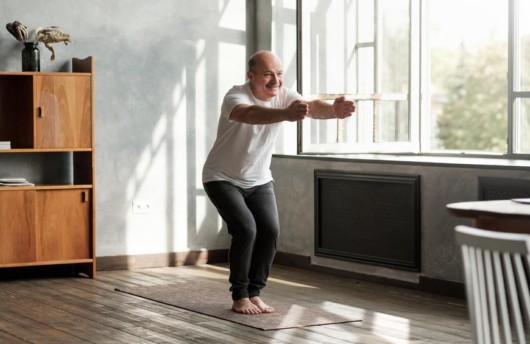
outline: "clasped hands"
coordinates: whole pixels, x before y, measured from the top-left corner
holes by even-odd
[[[350,117],[356,108],[354,101],[346,100],[344,96],[335,99],[330,108],[329,104],[319,100],[310,101],[298,100],[295,101],[285,109],[286,111],[286,120],[291,121],[297,121],[302,120],[307,117],[322,119],[329,119],[333,118],[342,119]]]
[[[356,109],[355,103],[354,102],[350,100],[345,100],[347,99],[343,96],[340,97],[335,99],[334,103],[332,104],[333,108],[334,114],[336,118],[343,119],[351,116]]]

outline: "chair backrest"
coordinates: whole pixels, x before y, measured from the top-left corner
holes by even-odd
[[[456,226],[456,242],[461,246],[464,268],[467,299],[475,343],[530,343],[530,295],[529,288],[530,266],[530,235],[490,231],[464,226]]]

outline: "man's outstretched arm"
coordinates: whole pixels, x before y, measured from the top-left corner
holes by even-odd
[[[336,98],[333,104],[330,104],[324,101],[320,100],[314,100],[307,102],[309,109],[308,117],[316,119],[331,119],[336,118],[341,119],[350,117],[356,109],[354,101],[346,100],[344,96],[341,97]]]
[[[309,107],[306,103],[300,100],[297,100],[287,107],[283,109],[279,109],[269,108],[257,105],[244,105],[244,104],[236,106],[232,111],[230,115],[230,120],[250,124],[271,124],[286,121],[296,121],[304,119],[307,116]]]

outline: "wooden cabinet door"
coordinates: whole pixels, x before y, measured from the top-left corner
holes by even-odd
[[[9,264],[34,262],[36,259],[36,249],[34,225],[35,191],[14,191],[0,191],[0,265]]]
[[[91,194],[89,189],[71,189],[67,190],[40,190],[36,192],[36,227],[37,261],[57,261],[77,259],[86,259],[91,258],[91,242],[90,229],[91,223],[89,198]]]
[[[35,108],[36,136],[35,148],[43,149],[48,148],[91,148],[91,81],[89,76],[67,75],[63,76],[34,76]]]

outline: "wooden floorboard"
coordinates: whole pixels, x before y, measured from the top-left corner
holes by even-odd
[[[470,327],[465,301],[421,292],[276,265],[272,267],[270,282],[262,295],[267,302],[267,294],[306,307],[319,307],[338,314],[358,314],[362,321],[357,322],[272,331],[263,331],[123,293],[117,292],[115,288],[169,284],[196,277],[217,279],[221,288],[226,288],[228,307],[230,303],[227,279],[228,271],[225,265],[201,265],[117,271],[99,271],[96,280],[76,277],[22,278],[0,280],[0,343],[98,343],[259,343],[285,343],[294,344],[331,343],[335,344],[356,343],[378,344],[403,343],[471,343]]]

